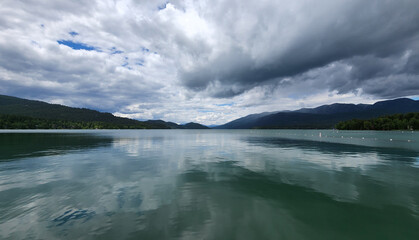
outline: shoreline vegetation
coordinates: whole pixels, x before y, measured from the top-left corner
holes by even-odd
[[[398,114],[389,115],[371,119],[367,120],[354,119],[346,121],[340,122],[334,127],[339,130],[399,130],[419,130],[419,114],[417,111],[416,113]]]
[[[138,121],[135,120],[131,123],[126,124],[105,122],[97,121],[75,121],[56,119],[37,118],[24,116],[0,114],[0,129],[210,129],[203,125],[195,123],[189,123],[182,125],[177,124],[160,120]]]
[[[0,129],[152,129],[161,128],[166,129],[169,127],[161,126],[149,125],[141,123],[131,124],[121,124],[94,121],[90,122],[86,121],[75,121],[52,119],[48,119],[28,117],[24,116],[10,115],[0,115]]]

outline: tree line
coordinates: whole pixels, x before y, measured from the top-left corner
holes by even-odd
[[[340,122],[336,124],[335,128],[341,130],[419,130],[419,113],[409,113],[405,114],[397,114],[385,116],[367,120],[354,119],[346,121]]]
[[[137,121],[137,123],[133,124],[121,124],[105,122],[93,121],[75,121],[51,119],[36,118],[23,116],[14,115],[10,115],[0,114],[0,129],[143,129],[158,128],[162,128],[162,126],[156,126]]]

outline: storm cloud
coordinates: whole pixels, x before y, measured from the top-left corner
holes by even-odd
[[[219,124],[250,113],[306,107],[335,102],[371,102],[375,100],[419,95],[419,2],[415,0],[359,0],[235,1],[208,0],[192,1],[136,1],[132,0],[108,1],[4,0],[0,6],[0,94],[36,99],[79,107],[88,107],[139,119],[161,119],[179,122],[196,121],[208,124]]]
[[[299,1],[291,3],[276,1],[244,4],[240,1],[233,1],[229,4],[214,4],[223,6],[211,18],[217,26],[221,26],[224,41],[228,42],[230,46],[211,59],[191,70],[182,71],[182,80],[187,87],[197,90],[207,89],[212,83],[218,82],[224,87],[232,88],[231,94],[239,94],[244,90],[273,79],[296,76],[312,69],[321,68],[332,63],[345,64],[352,68],[351,77],[342,83],[343,77],[336,76],[335,81],[322,82],[323,78],[319,75],[319,82],[330,89],[346,92],[361,88],[374,95],[386,97],[408,95],[399,88],[394,89],[394,93],[376,91],[368,86],[371,82],[376,82],[378,77],[389,82],[388,78],[401,80],[408,75],[416,74],[418,53],[419,27],[418,1],[354,1]],[[415,84],[411,84],[407,89],[419,90],[419,81]],[[245,87],[237,91],[232,90],[236,84]]]

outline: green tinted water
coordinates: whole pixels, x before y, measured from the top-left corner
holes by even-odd
[[[319,130],[153,130],[123,131],[0,131],[0,239],[419,239],[419,132],[368,132]]]

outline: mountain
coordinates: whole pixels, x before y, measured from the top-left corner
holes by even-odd
[[[180,125],[177,124],[172,122],[166,122],[162,120],[148,120],[144,123],[150,124],[154,126],[159,126],[159,128],[164,129],[180,129]]]
[[[180,126],[184,129],[209,129],[209,127],[196,123],[192,122],[188,123]]]
[[[177,129],[196,128],[198,129],[205,128],[205,126],[195,123],[186,127],[175,123],[158,120],[141,121],[125,118],[115,116],[110,113],[106,113],[84,108],[76,108],[55,104],[50,104],[45,102],[25,99],[10,96],[0,95],[0,116],[3,122],[8,122],[8,127],[12,121],[13,126],[21,126],[27,128],[33,128],[33,124],[50,127],[51,126],[60,126],[60,128],[67,126],[73,126],[87,128],[92,128],[96,127],[103,128],[119,128],[150,129]],[[16,121],[26,122],[17,124]],[[94,122],[98,124],[85,124],[88,123],[92,123]],[[83,125],[79,123],[83,121]],[[1,126],[0,126],[0,128],[6,128]]]
[[[198,123],[191,122],[183,125],[181,125],[171,122],[166,122],[162,120],[149,120],[145,122],[147,123],[151,123],[151,124],[164,126],[164,128],[173,129],[209,129],[209,128],[205,126]]]
[[[414,112],[419,112],[419,101],[406,98],[397,99],[377,102],[374,104],[343,104],[337,103],[329,105],[325,105],[314,108],[305,108],[294,111],[283,111],[248,115],[217,127],[220,129],[237,129],[260,128],[298,128],[302,129],[307,128],[332,128],[339,122],[354,119],[367,119],[379,117],[384,115]]]
[[[279,112],[263,112],[265,113],[253,114],[249,115],[232,121],[226,124],[215,127],[217,129],[242,129],[253,128],[258,120],[266,116],[269,116]]]
[[[0,114],[4,114],[47,119],[56,119],[72,121],[83,121],[90,122],[94,121],[118,124],[132,125],[141,122],[136,120],[114,116],[110,113],[105,113],[93,110],[82,108],[77,108],[69,107],[57,104],[50,104],[45,102],[25,99],[10,96],[0,95]]]

